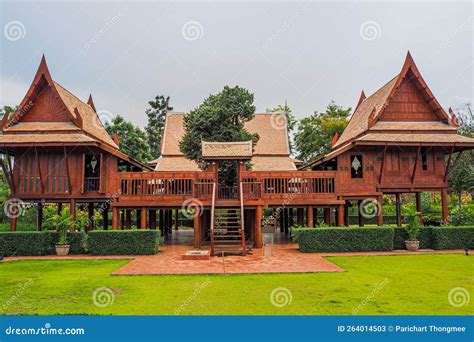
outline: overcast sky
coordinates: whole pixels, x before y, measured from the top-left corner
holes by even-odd
[[[176,111],[189,111],[199,105],[208,94],[218,92],[226,85],[241,85],[254,93],[258,113],[287,101],[298,118],[323,110],[331,100],[343,106],[354,107],[363,88],[368,96],[398,73],[409,49],[428,85],[443,106],[457,108],[464,102],[473,101],[473,2],[296,2],[131,2],[65,2],[57,1],[39,2],[1,1],[1,82],[0,105],[17,105],[25,95],[44,52],[54,79],[83,100],[92,92],[97,109],[121,115],[141,126],[146,123],[147,102],[157,94],[170,95],[172,105]]]

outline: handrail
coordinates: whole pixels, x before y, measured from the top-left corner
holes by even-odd
[[[245,234],[244,215],[244,206],[243,189],[243,185],[241,181],[238,183],[240,184],[239,189],[240,187],[240,200],[241,214],[241,218],[242,246],[242,253],[244,257],[246,254],[246,243]]]
[[[216,182],[214,182],[213,185],[212,195],[211,214],[211,225],[210,229],[211,247],[211,255],[214,255],[214,223],[215,211],[215,207],[216,187]]]

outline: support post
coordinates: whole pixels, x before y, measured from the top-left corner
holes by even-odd
[[[310,227],[310,228],[314,227],[313,209],[313,206],[309,206],[307,207],[308,227]]]
[[[140,228],[142,229],[146,229],[147,227],[147,211],[146,207],[142,207],[140,213]]]
[[[416,209],[418,213],[419,211],[419,218],[420,224],[423,224],[422,204],[421,197],[421,192],[417,192],[416,195]]]
[[[293,227],[294,225],[294,210],[293,208],[289,208],[288,210],[289,216],[289,228]]]
[[[36,213],[36,229],[37,231],[41,231],[42,230],[43,216],[43,205],[40,201],[38,204],[37,202]]]
[[[16,215],[12,217],[10,223],[10,231],[16,231],[17,229],[17,219]]]
[[[160,208],[162,209],[159,209],[159,228],[162,236],[165,237],[164,224],[164,209]]]
[[[141,209],[137,209],[136,212],[136,223],[137,229],[140,229],[141,227]]]
[[[344,224],[344,204],[343,206],[342,204],[338,206],[337,211],[337,220],[336,224],[338,227],[342,227]]]
[[[350,223],[349,220],[349,203],[347,200],[344,205],[344,226],[348,227]]]
[[[195,206],[194,217],[194,247],[199,249],[201,246],[201,221],[200,210],[199,206]],[[161,219],[161,214],[160,217]]]
[[[125,228],[127,229],[131,229],[131,210],[127,209],[125,211]],[[124,228],[124,226],[122,223],[122,228]]]
[[[156,213],[156,209],[149,209],[149,215],[148,220],[149,224],[148,224],[150,229],[156,229],[156,217],[157,217]]]
[[[71,199],[70,202],[70,218],[72,223],[71,227],[71,231],[75,231],[77,227],[76,227],[75,223],[76,217],[76,204],[75,199]]]
[[[263,245],[262,233],[261,226],[262,217],[263,211],[263,207],[261,206],[257,206],[256,208],[255,227],[255,247],[260,249]]]
[[[360,227],[364,227],[364,218],[362,214],[362,207],[361,209],[362,200],[358,200],[358,226]]]
[[[62,211],[62,203],[58,203],[57,206],[57,214],[60,215]]]
[[[401,227],[401,209],[400,194],[398,193],[396,193],[396,217],[397,227]]]
[[[103,228],[104,230],[108,230],[109,226],[109,217],[108,219],[109,213],[109,205],[106,203],[104,203],[102,208],[103,224]]]
[[[177,209],[175,209],[175,230],[179,230],[179,210]]]
[[[377,225],[379,226],[383,226],[384,223],[383,218],[383,196],[378,196],[377,200],[379,205],[378,204],[377,221]]]
[[[303,227],[304,225],[304,209],[302,208],[297,208],[297,223],[299,227]]]
[[[448,210],[448,196],[447,189],[442,189],[441,192],[442,211],[442,222],[443,224],[447,224],[448,222],[449,211]]]
[[[324,220],[326,225],[331,226],[332,222],[331,217],[331,208],[324,208]]]
[[[93,204],[92,202],[88,204],[88,223],[86,228],[88,232],[94,229],[94,202]]]
[[[117,207],[113,207],[112,210],[112,228],[113,230],[117,230],[118,228],[118,223],[119,217],[118,209]]]

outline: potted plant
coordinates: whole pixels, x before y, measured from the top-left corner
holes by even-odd
[[[67,235],[72,225],[71,220],[68,213],[64,212],[62,213],[53,215],[50,219],[50,223],[52,227],[56,229],[59,234],[59,238],[55,246],[56,254],[59,256],[66,256],[69,254],[70,246],[67,241]]]
[[[408,240],[405,240],[405,245],[408,251],[418,251],[419,249],[419,240],[417,240],[419,231],[420,231],[421,226],[420,225],[419,212],[414,211],[408,214],[408,223],[405,229],[407,232],[408,236]]]

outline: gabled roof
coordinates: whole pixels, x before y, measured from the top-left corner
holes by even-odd
[[[290,156],[285,113],[265,113],[263,114],[255,114],[253,119],[245,123],[245,127],[250,133],[259,135],[259,140],[253,148],[251,162],[253,170],[295,170],[294,162]],[[162,156],[157,162],[155,169],[157,171],[184,171],[199,170],[198,165],[193,161],[186,159],[179,147],[179,143],[184,135],[185,131],[183,121],[186,113],[174,112],[168,112],[165,125],[161,147]]]
[[[103,149],[140,168],[149,168],[139,162],[134,160],[119,150],[117,145],[107,132],[96,112],[94,104],[90,95],[87,105],[66,89],[53,80],[43,54],[40,64],[30,87],[17,109],[9,119],[2,120],[2,130],[4,135],[0,137],[0,143],[3,147],[17,145],[24,145],[40,143],[52,145],[57,144],[74,144],[93,145]]]
[[[245,160],[251,159],[252,155],[252,141],[232,142],[210,142],[202,141],[202,155],[204,160],[219,159],[234,159]]]
[[[450,117],[444,110],[438,102],[422,77],[409,51],[400,73],[369,97],[365,98],[365,94],[362,92],[359,102],[346,128],[334,146],[334,150],[362,135],[379,122],[379,120],[392,99],[402,90],[404,81],[409,81],[414,83],[432,111],[436,113],[439,121],[447,125],[451,122]]]

